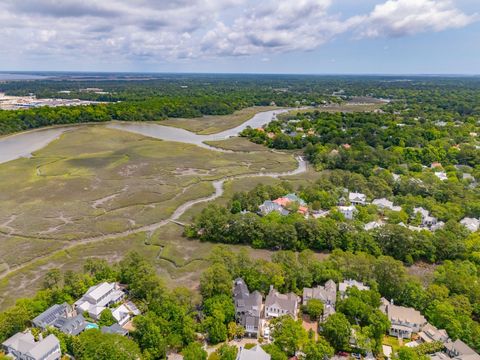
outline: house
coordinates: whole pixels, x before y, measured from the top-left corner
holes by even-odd
[[[260,318],[262,307],[262,295],[257,291],[250,293],[243,279],[237,278],[234,284],[234,300],[236,321],[245,328],[246,336],[258,336],[260,329]]]
[[[393,211],[400,211],[403,209],[399,206],[394,206],[392,201],[389,200],[385,198],[382,198],[378,199],[374,199],[371,203],[381,209],[387,209]]]
[[[287,206],[292,203],[296,203],[304,207],[307,205],[305,201],[297,196],[296,194],[291,193],[281,197],[274,200],[273,201],[273,202],[283,207]]]
[[[271,359],[271,355],[270,355],[264,351],[262,347],[259,345],[257,345],[251,349],[248,349],[241,347],[237,356],[236,360],[269,360]]]
[[[128,330],[124,329],[120,324],[116,323],[110,326],[103,326],[101,327],[101,331],[102,333],[115,334],[119,335],[124,336],[128,335]]]
[[[56,304],[52,306],[36,317],[31,321],[34,326],[44,330],[49,326],[53,326],[57,319],[61,317],[68,317],[72,315],[72,308],[66,303],[61,304]]]
[[[461,224],[466,227],[469,231],[474,232],[478,231],[478,230],[480,226],[480,221],[479,219],[466,217],[460,221],[460,225]]]
[[[76,336],[86,329],[87,324],[83,315],[80,314],[72,317],[59,317],[53,325],[57,329],[66,334]]]
[[[395,305],[384,298],[382,298],[382,304],[379,309],[386,314],[391,323],[391,327],[389,333],[391,336],[410,339],[413,333],[419,333],[427,323],[425,317],[418,311],[412,308]]]
[[[303,293],[303,305],[307,305],[309,300],[314,299],[322,301],[324,305],[323,313],[321,319],[320,317],[320,322],[324,322],[329,316],[335,313],[335,309],[337,289],[336,284],[333,280],[330,280],[325,283],[325,286],[318,286],[314,288],[304,288]]]
[[[351,192],[349,194],[349,202],[353,205],[365,205],[366,203],[366,195],[361,193]]]
[[[264,216],[270,214],[270,213],[275,211],[279,213],[283,216],[289,215],[289,211],[287,210],[282,206],[272,201],[268,200],[267,201],[263,201],[265,202],[259,206],[259,210],[260,214]]]
[[[376,220],[378,221],[373,221],[365,224],[364,226],[364,230],[368,231],[371,230],[381,227],[385,225],[383,221],[380,221]]]
[[[120,289],[117,283],[112,283],[104,282],[97,285],[90,287],[86,293],[79,300],[74,303],[75,309],[80,313],[88,312],[89,315],[94,319],[98,319],[102,311],[107,307],[120,301],[125,297],[125,293]]]
[[[87,324],[82,314],[76,314],[67,303],[62,304],[55,304],[31,321],[34,326],[44,330],[48,327],[54,327],[66,334],[71,335],[78,335],[84,330]]]
[[[353,219],[356,212],[358,211],[355,206],[351,205],[349,206],[338,206],[337,208],[340,213],[343,214],[346,219],[351,220]]]
[[[419,341],[423,343],[440,342],[444,343],[448,341],[449,339],[448,333],[444,329],[440,330],[438,329],[434,326],[428,323],[423,327],[423,328],[421,332],[418,333],[419,337]]]
[[[314,210],[312,213],[313,217],[316,219],[325,217],[330,214],[330,211],[328,210]]]
[[[437,222],[437,218],[431,216],[428,210],[427,210],[422,207],[417,207],[413,209],[414,214],[420,213],[421,215],[421,225],[424,227],[430,227],[436,224]]]
[[[452,358],[463,360],[480,360],[480,355],[475,352],[475,351],[462,341],[458,339],[453,342],[449,341],[444,344],[446,353]]]
[[[336,297],[337,291],[336,283],[332,280],[328,280],[324,286],[318,286],[314,288],[303,288],[303,304],[306,305],[310,299],[316,299],[321,301],[325,304],[331,305],[335,305],[336,301]]]
[[[294,293],[282,294],[280,293],[271,286],[269,293],[266,298],[265,303],[265,317],[270,318],[277,317],[285,315],[289,315],[296,319],[297,317],[298,304],[300,300],[298,296]]]
[[[124,326],[127,322],[131,320],[132,316],[135,316],[140,315],[140,312],[136,306],[130,301],[127,302],[119,306],[115,309],[112,311],[112,315],[117,321],[120,326]]]
[[[434,172],[434,175],[439,179],[443,181],[449,180],[448,179],[447,174],[444,172]]]
[[[438,169],[436,168],[440,169],[443,168],[441,163],[437,162],[432,162],[430,168],[433,169]]]
[[[52,334],[49,335],[43,340],[41,333],[37,342],[31,332],[20,333],[19,332],[2,343],[2,345],[7,355],[14,359],[25,360],[57,360],[61,358],[61,354],[60,343],[57,337]]]
[[[370,290],[370,286],[365,285],[361,282],[352,279],[348,279],[339,283],[339,289],[340,295],[342,299],[346,298],[346,292],[348,288],[355,287],[361,291],[366,291]]]

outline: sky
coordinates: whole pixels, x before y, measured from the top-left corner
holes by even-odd
[[[0,0],[0,71],[82,71],[256,73],[330,74],[480,74],[480,0],[100,0]]]

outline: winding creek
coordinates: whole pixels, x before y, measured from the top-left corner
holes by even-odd
[[[244,178],[263,177],[269,177],[276,178],[304,173],[307,169],[306,161],[301,157],[296,157],[298,167],[294,170],[276,173],[270,172],[262,172],[225,177],[212,182],[215,191],[212,195],[188,201],[178,207],[170,217],[159,222],[121,232],[80,239],[66,244],[55,252],[32,260],[17,266],[11,267],[0,275],[1,279],[38,261],[49,257],[61,251],[70,249],[79,245],[99,242],[109,239],[119,238],[142,232],[150,233],[172,222],[180,224],[179,220],[183,214],[195,205],[217,199],[223,195],[225,182]],[[106,126],[120,130],[129,131],[164,140],[182,142],[196,145],[219,151],[219,148],[211,147],[202,142],[207,141],[222,140],[236,135],[248,126],[258,127],[276,118],[276,114],[289,110],[275,110],[256,114],[253,118],[234,128],[213,135],[198,135],[182,129],[148,123],[111,123]],[[12,160],[19,157],[24,156],[45,146],[50,142],[59,137],[62,133],[71,129],[71,127],[64,127],[34,131],[15,135],[0,139],[0,163]]]

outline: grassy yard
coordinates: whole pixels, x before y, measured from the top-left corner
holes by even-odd
[[[401,347],[405,345],[406,341],[402,344],[401,345],[398,339],[398,338],[390,336],[385,336],[383,340],[382,344],[385,345],[391,346],[394,353],[398,352],[398,351]]]
[[[214,116],[203,116],[205,117],[187,119],[181,118],[173,118],[163,121],[162,120],[162,125],[166,125],[180,128],[203,135],[207,135],[217,133],[240,125],[251,118],[257,113],[267,111],[278,109],[277,107],[269,106],[253,107],[247,108],[237,111],[230,115]]]

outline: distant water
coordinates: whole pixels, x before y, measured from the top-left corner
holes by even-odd
[[[39,80],[47,78],[47,76],[36,75],[32,74],[27,74],[7,73],[0,73],[0,81],[5,80]]]
[[[236,127],[219,133],[208,135],[199,135],[183,129],[150,123],[136,122],[121,122],[106,124],[107,127],[136,133],[168,141],[173,141],[187,143],[210,149],[219,150],[216,148],[212,148],[203,142],[208,141],[223,140],[232,136],[236,136],[248,126],[256,128],[268,123],[276,118],[276,115],[288,111],[287,109],[283,109],[257,113],[251,119]],[[73,129],[67,125],[66,127],[48,128],[40,129],[4,137],[0,137],[0,164],[9,161],[23,157],[29,157],[34,152],[44,147],[57,138],[66,131]]]

